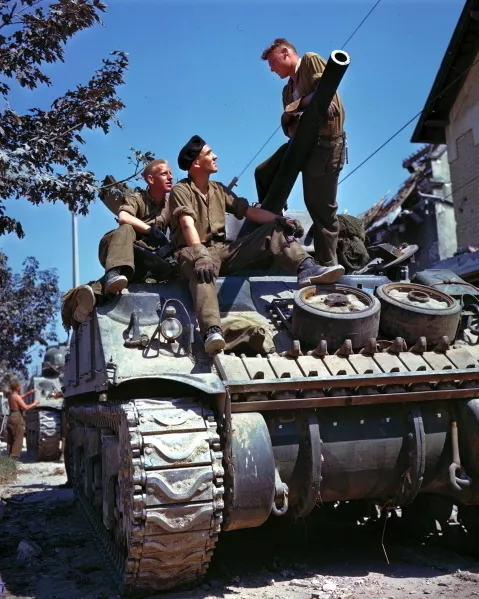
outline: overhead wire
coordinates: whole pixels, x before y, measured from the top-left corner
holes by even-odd
[[[442,97],[445,92],[462,78],[471,69],[479,62],[479,58],[461,73],[447,86],[437,95],[432,99],[416,114],[411,118],[392,135],[375,150],[357,166],[337,183],[340,184],[349,178],[353,174],[356,172],[383,148],[387,145],[405,129],[410,124],[417,118],[430,106],[437,100]]]
[[[261,147],[243,169],[233,180],[233,185],[237,184],[236,183],[257,157],[280,129],[281,125],[280,124],[268,138]],[[359,30],[369,17],[379,4],[382,0],[377,0],[376,2],[359,24],[354,30],[343,45],[342,48],[344,48],[350,41]]]
[[[354,36],[368,18],[379,4],[382,0],[377,0],[377,1],[367,14],[359,24],[343,45],[342,48],[344,49],[347,44]]]
[[[258,151],[256,153],[253,157],[247,164],[237,177],[237,179],[239,179],[249,167],[270,141],[281,127],[281,125],[279,125],[275,130],[268,138]]]

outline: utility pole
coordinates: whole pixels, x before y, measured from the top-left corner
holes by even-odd
[[[72,256],[73,278],[73,287],[79,286],[79,269],[78,246],[78,226],[77,219],[78,217],[76,213],[72,212]]]

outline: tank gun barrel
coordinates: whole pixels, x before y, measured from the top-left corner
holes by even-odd
[[[302,169],[317,139],[317,134],[321,121],[327,118],[328,107],[333,100],[342,79],[350,63],[350,56],[344,51],[336,50],[331,53],[324,71],[317,85],[310,102],[303,113],[296,132],[290,142],[284,157],[263,202],[261,207],[278,214],[283,210],[299,173]]]
[[[327,117],[328,108],[350,63],[349,54],[342,50],[334,50],[331,54],[322,75],[319,80],[310,102],[304,111],[300,120],[296,131],[282,160],[278,170],[262,203],[261,207],[277,214],[281,213],[285,206],[292,189],[298,176],[306,162],[307,158],[316,142],[321,121]],[[255,228],[256,224],[248,222],[248,230]],[[243,229],[240,234],[246,234]]]

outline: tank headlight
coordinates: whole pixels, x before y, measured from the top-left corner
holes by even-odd
[[[174,318],[176,313],[176,309],[172,306],[168,306],[165,310],[167,317],[161,324],[161,332],[163,336],[167,341],[171,342],[175,340],[181,336],[183,330],[181,324],[178,319]]]

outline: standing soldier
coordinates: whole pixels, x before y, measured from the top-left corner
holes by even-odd
[[[69,290],[64,296],[62,303],[62,317],[65,328],[85,322],[102,294],[116,294],[126,287],[134,272],[134,243],[138,239],[153,247],[166,244],[167,239],[163,231],[169,226],[170,218],[167,194],[171,191],[173,184],[172,172],[166,160],[158,159],[150,162],[143,171],[143,176],[148,186],[146,190],[125,194],[117,216],[120,227],[105,234],[99,244],[99,259],[105,270],[105,275],[101,280]]]
[[[218,171],[216,155],[201,137],[194,135],[181,150],[178,157],[179,168],[188,172],[188,177],[177,183],[170,194],[171,228],[172,239],[178,251],[178,259],[182,274],[188,280],[201,332],[204,338],[206,352],[213,353],[223,350],[225,345],[221,323],[215,280],[219,275],[234,272],[252,264],[265,255],[273,256],[284,270],[297,276],[299,287],[337,280],[337,266],[327,268],[319,267],[295,239],[305,234],[299,221],[251,206],[246,199],[236,195],[219,182],[209,180],[211,175]],[[252,221],[263,225],[250,234],[230,242],[226,241],[225,212],[231,213],[240,220],[245,217]]]
[[[17,381],[13,381],[10,385],[11,392],[9,398],[9,406],[10,412],[7,425],[7,450],[9,457],[15,460],[19,459],[22,448],[25,429],[25,421],[23,415],[23,411],[29,410],[36,407],[40,403],[37,399],[31,404],[25,405],[24,398],[36,391],[32,389],[21,395],[21,384]]]
[[[346,148],[346,140],[343,128],[345,117],[343,105],[337,92],[328,110],[328,122],[321,122],[317,141],[302,171],[304,201],[313,221],[313,234],[316,260],[323,266],[331,266],[337,264],[336,253],[339,229],[336,198],[339,174],[343,166]],[[292,138],[298,125],[302,112],[309,103],[317,84],[327,64],[319,55],[310,52],[299,58],[296,48],[286,39],[278,38],[262,53],[261,58],[269,63],[270,69],[282,79],[290,78],[283,89],[282,98],[284,111],[281,120],[282,128],[287,137]],[[268,159],[256,168],[255,177],[259,201],[262,202],[288,147],[287,143],[282,146]]]

